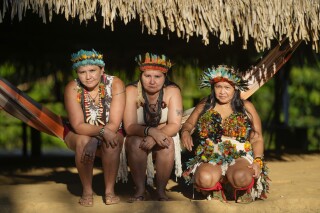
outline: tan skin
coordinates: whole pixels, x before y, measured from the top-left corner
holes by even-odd
[[[228,167],[226,174],[227,179],[235,189],[248,186],[251,182],[252,178],[258,178],[261,172],[260,165],[257,163],[250,164],[245,158],[237,158],[235,164]],[[227,82],[219,82],[214,85],[214,92],[217,99],[218,100],[214,109],[222,116],[222,122],[233,113],[231,106],[231,101],[235,92],[235,88]],[[216,184],[222,177],[222,173],[221,166],[207,163],[202,163],[197,169],[195,173],[195,186],[202,188],[210,188],[216,185]],[[253,104],[248,101],[244,101],[244,106],[251,115],[255,131],[250,134],[250,142],[252,146],[254,154],[254,157],[263,157],[264,145],[262,134],[261,121],[258,114],[253,105]],[[181,139],[184,146],[188,151],[192,151],[194,145],[190,134],[198,121],[199,116],[203,109],[206,101],[205,99],[200,102],[182,127],[181,132]]]
[[[101,148],[97,150],[97,139],[93,136],[98,136],[99,132],[102,127],[89,124],[84,122],[83,110],[77,100],[77,85],[74,80],[68,83],[65,89],[64,97],[66,110],[67,110],[69,121],[74,131],[70,131],[66,136],[65,141],[68,147],[75,151],[75,161],[82,184],[83,187],[82,198],[93,194],[92,185],[92,177],[94,157],[96,155],[101,157],[104,172],[105,188],[105,195],[114,195],[114,186],[119,165],[119,158],[123,143],[123,136],[117,132],[121,122],[125,104],[125,85],[120,79],[115,77],[112,84],[112,99],[110,109],[110,114],[109,121],[104,127],[105,131],[103,137],[104,143],[102,143]],[[97,105],[99,101],[99,94],[98,94],[100,79],[104,72],[104,68],[94,65],[88,65],[84,66],[80,66],[77,70],[77,74],[84,87],[94,99]]]
[[[183,109],[182,106],[182,98],[179,88],[172,86],[168,86],[164,88],[163,101],[167,104],[168,110],[168,118],[167,123],[161,124],[157,127],[153,127],[149,129],[149,133],[146,138],[144,134],[145,125],[138,124],[137,111],[137,104],[136,102],[138,94],[137,86],[128,86],[126,89],[127,93],[126,106],[124,116],[124,126],[127,134],[126,141],[126,149],[128,156],[128,160],[133,179],[135,183],[136,187],[134,198],[138,198],[140,196],[144,196],[145,190],[145,185],[147,161],[147,156],[149,152],[153,152],[155,159],[155,167],[157,168],[156,177],[157,193],[159,199],[167,199],[165,188],[169,179],[174,163],[174,143],[172,137],[176,135],[180,128]],[[150,104],[156,103],[160,90],[163,86],[165,79],[165,74],[156,70],[149,70],[143,72],[141,76],[142,85],[146,92]]]

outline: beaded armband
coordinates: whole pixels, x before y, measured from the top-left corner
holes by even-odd
[[[253,161],[254,162],[258,163],[260,166],[261,169],[263,166],[263,161],[261,157],[255,157]]]

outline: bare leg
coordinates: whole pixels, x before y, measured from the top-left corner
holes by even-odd
[[[221,183],[222,173],[221,166],[219,165],[213,165],[209,163],[202,163],[197,169],[194,176],[195,180],[195,181],[194,185],[198,192],[199,190],[203,195],[213,197],[211,198],[215,200],[219,200],[222,202],[226,202],[226,197],[225,197]]]
[[[174,162],[174,143],[170,143],[170,146],[167,148],[163,148],[155,147],[154,151],[156,160],[155,166],[156,168],[156,176],[157,192],[159,199],[167,199],[166,193],[165,192],[166,186],[170,177],[173,168]]]
[[[83,197],[88,195],[92,195],[93,193],[92,186],[93,166],[93,162],[91,163],[87,163],[85,164],[81,162],[81,158],[85,145],[90,141],[90,137],[82,135],[79,135],[72,132],[69,132],[65,139],[65,141],[67,145],[70,149],[75,151],[75,162],[83,188],[82,195]]]
[[[222,175],[221,167],[217,165],[213,165],[208,163],[202,163],[197,169],[195,173],[195,183],[196,187],[205,188],[211,188],[215,186],[217,182],[221,179]]]
[[[253,169],[248,168],[249,163],[246,159],[242,158],[238,158],[240,159],[237,159],[235,164],[229,167],[227,173],[227,177],[231,185],[234,187],[235,191],[234,190],[235,196],[235,201],[239,203],[249,203],[253,201],[253,199],[250,193],[249,193],[251,186],[252,180],[254,172]],[[239,192],[240,194],[237,193]]]
[[[250,164],[247,160],[243,158],[238,158],[240,159],[237,159],[235,164],[229,167],[226,173],[227,178],[231,185],[235,188],[240,188],[247,187],[252,181],[252,177],[254,173],[254,171],[248,167]]]
[[[118,171],[120,158],[120,153],[122,149],[123,143],[123,136],[121,135],[120,139],[119,137],[118,145],[114,148],[113,149],[110,145],[108,149],[105,144],[105,143],[102,144],[101,149],[101,156],[104,174],[104,179],[106,188],[105,189],[105,195],[115,195],[114,190],[115,183]]]
[[[136,188],[136,190],[134,196],[135,197],[143,196],[145,192],[146,166],[147,168],[147,152],[139,148],[141,142],[143,138],[136,136],[130,136],[126,138],[126,150],[128,157],[128,161],[133,180],[135,184]]]

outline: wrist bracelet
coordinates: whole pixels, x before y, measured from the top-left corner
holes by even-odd
[[[102,127],[99,132],[99,136],[101,137],[105,136],[104,135],[105,130],[104,127]]]
[[[148,132],[151,127],[150,126],[146,126],[148,127],[145,127],[144,132],[144,136],[148,136]]]
[[[261,157],[255,157],[253,161],[254,162],[259,164],[261,169],[263,168],[263,161]]]

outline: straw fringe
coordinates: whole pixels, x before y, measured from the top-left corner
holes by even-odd
[[[80,23],[99,18],[103,18],[103,29],[107,26],[113,30],[116,18],[120,18],[125,24],[135,19],[139,18],[142,26],[142,32],[146,29],[148,34],[154,35],[160,33],[176,32],[177,36],[184,38],[188,41],[191,36],[202,36],[203,44],[209,44],[209,37],[212,35],[220,39],[220,44],[231,44],[235,39],[235,34],[243,38],[243,48],[247,48],[248,39],[253,39],[258,52],[271,48],[271,40],[281,40],[286,37],[291,41],[303,40],[312,43],[312,47],[318,52],[319,32],[319,27],[320,1],[316,0],[228,0],[125,0],[4,0],[2,5],[0,5],[0,24],[6,13],[11,14],[11,19],[17,17],[20,21],[26,14],[27,10],[31,10],[42,18],[44,23],[52,20],[53,13],[64,15],[67,20],[71,17],[72,19],[79,18]]]

